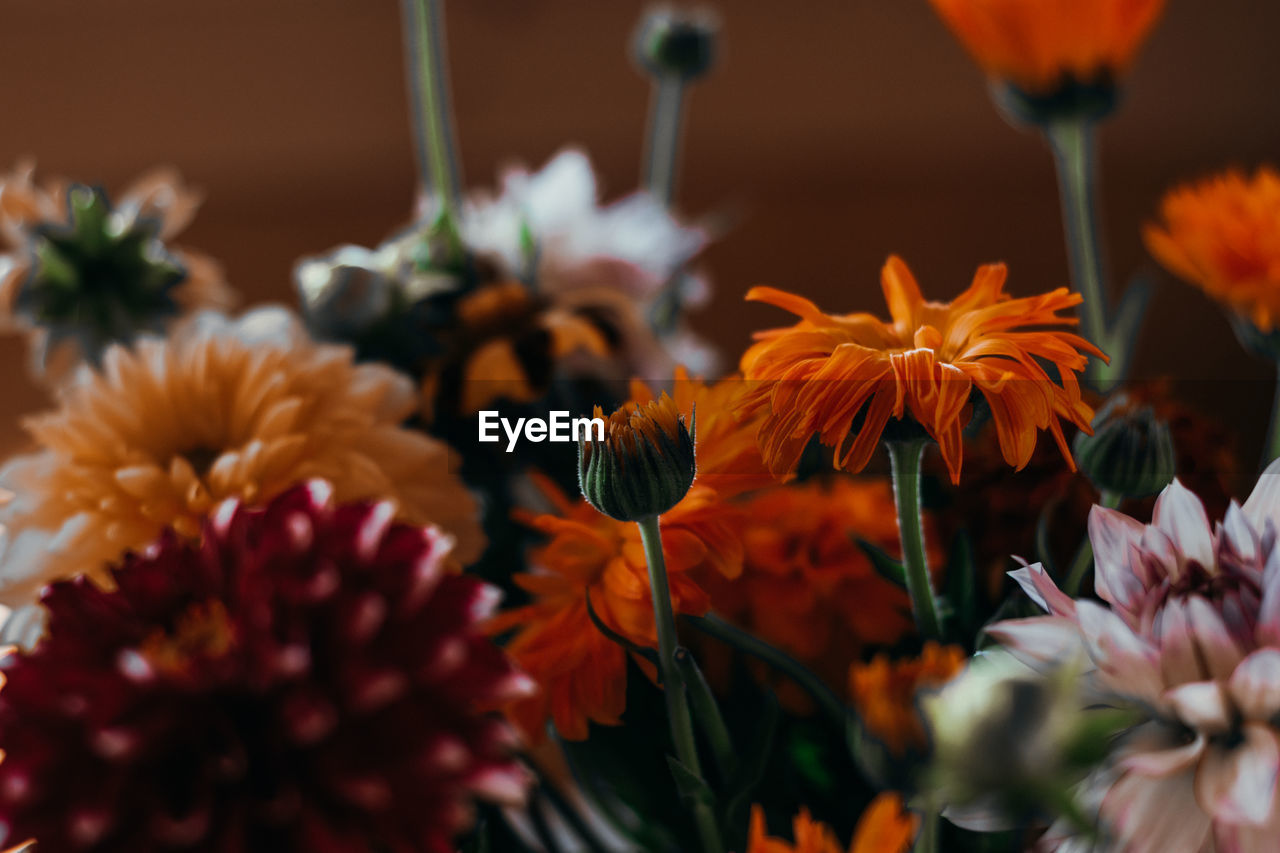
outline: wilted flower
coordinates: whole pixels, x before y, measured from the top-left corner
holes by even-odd
[[[770,288],[753,288],[746,298],[778,305],[802,318],[791,328],[764,331],[742,358],[742,371],[750,386],[743,397],[742,412],[767,412],[759,437],[762,453],[775,474],[791,472],[812,437],[835,449],[834,466],[856,472],[866,465],[891,419],[914,421],[937,443],[954,483],[959,481],[963,453],[962,430],[971,417],[971,398],[978,393],[990,407],[1006,463],[1020,469],[1032,458],[1038,430],[1049,430],[1072,466],[1060,422],[1063,418],[1088,432],[1092,409],[1082,400],[1076,374],[1084,369],[1088,354],[1102,355],[1092,344],[1073,334],[1045,327],[1072,326],[1077,320],[1057,314],[1080,303],[1081,297],[1062,288],[1040,296],[1014,299],[1003,292],[1007,271],[1002,263],[980,267],[970,287],[950,303],[926,302],[904,261],[891,256],[882,271],[882,285],[892,320],[888,323],[870,314],[828,315],[804,298]],[[1060,385],[1044,369],[1042,361],[1055,367]]]
[[[0,179],[0,230],[11,252],[0,256],[0,323],[32,332],[32,364],[39,377],[56,383],[80,360],[97,363],[108,346],[114,342],[130,343],[140,334],[163,332],[172,321],[193,308],[227,308],[234,300],[215,262],[200,253],[176,247],[170,241],[191,221],[200,200],[171,170],[157,170],[142,177],[113,204],[102,190],[57,179],[43,186],[34,183],[34,168],[27,163]]]
[[[1157,499],[1151,525],[1144,525],[1120,513],[1095,506],[1089,521],[1096,562],[1096,591],[1105,604],[1067,598],[1037,564],[1014,573],[1020,584],[1050,615],[999,623],[988,632],[1035,666],[1087,653],[1091,689],[1112,703],[1142,708],[1146,718],[1117,745],[1108,772],[1093,777],[1103,823],[1127,849],[1156,851],[1169,849],[1270,850],[1280,829],[1276,779],[1280,769],[1280,733],[1276,728],[1280,691],[1280,554],[1275,547],[1280,511],[1280,461],[1269,466],[1244,506],[1232,502],[1223,521],[1212,527],[1200,501],[1176,480]]]
[[[1246,324],[1266,336],[1280,326],[1280,219],[1280,173],[1270,166],[1260,166],[1251,176],[1234,170],[1174,189],[1165,194],[1159,209],[1159,220],[1143,229],[1146,245],[1155,258],[1171,272],[1196,286],[1221,303]]]
[[[1049,99],[1075,87],[1109,90],[1128,66],[1162,12],[1165,0],[959,0],[931,0],[932,5],[986,74],[1000,82],[1010,84],[1027,95]]]
[[[496,603],[495,591],[449,568],[450,537],[438,530],[394,523],[395,508],[385,503],[333,504],[328,484],[316,481],[285,493],[258,510],[227,501],[212,515],[198,544],[170,534],[110,570],[111,592],[82,579],[54,583],[45,594],[49,632],[33,651],[8,657],[0,700],[0,819],[8,844],[35,838],[41,850],[347,851],[390,850],[452,852],[452,838],[470,822],[472,798],[519,801],[526,774],[510,757],[515,735],[486,709],[528,692],[531,685],[476,628]]]
[[[866,730],[882,742],[895,755],[902,755],[910,749],[923,752],[927,745],[927,738],[917,710],[917,697],[923,692],[936,689],[947,683],[964,667],[966,655],[960,646],[944,646],[932,641],[926,643],[919,657],[891,662],[885,654],[879,654],[868,663],[853,663],[849,670],[849,691],[852,702]]]
[[[12,459],[0,473],[0,483],[18,496],[0,511],[12,537],[34,529],[52,535],[46,550],[35,559],[17,560],[0,554],[0,600],[12,605],[29,602],[46,582],[80,573],[106,582],[105,565],[153,540],[167,526],[188,537],[198,536],[203,520],[224,497],[259,505],[305,479],[320,477],[332,481],[338,500],[391,499],[401,519],[416,524],[436,523],[457,537],[459,559],[473,560],[484,546],[474,501],[456,477],[453,453],[439,442],[400,426],[417,402],[410,382],[382,366],[353,364],[349,348],[311,343],[292,316],[280,309],[259,309],[233,321],[216,314],[202,314],[167,340],[141,339],[133,349],[111,348],[100,372],[86,369],[63,391],[59,408],[26,421],[39,451]]]
[[[884,793],[877,796],[867,807],[860,818],[854,836],[847,849],[849,853],[905,853],[910,849],[920,825],[919,817],[903,810],[902,798],[894,793]],[[803,809],[793,820],[794,844],[768,836],[762,809],[757,804],[752,810],[747,853],[844,853],[845,849],[831,829],[825,825],[812,819],[807,809]]]

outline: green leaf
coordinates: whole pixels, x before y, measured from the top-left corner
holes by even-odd
[[[713,808],[715,801],[715,796],[707,782],[698,774],[693,771],[674,756],[668,754],[667,761],[678,792],[682,798],[691,805],[702,804]]]
[[[875,570],[883,577],[892,582],[905,588],[906,584],[906,573],[903,565],[889,556],[886,552],[870,542],[859,538],[855,538],[855,543],[866,555],[871,561]]]

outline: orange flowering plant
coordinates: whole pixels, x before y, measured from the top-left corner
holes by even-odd
[[[585,152],[565,148],[538,170],[506,169],[494,191],[464,188],[449,104],[441,0],[402,0],[419,174],[411,224],[372,247],[344,245],[294,265],[297,307],[260,306],[229,316],[232,294],[216,262],[176,242],[199,200],[170,170],[155,171],[116,197],[89,183],[37,179],[27,164],[0,179],[0,327],[19,333],[53,401],[21,422],[29,442],[0,465],[0,850],[63,853],[281,851],[285,853],[907,853],[1092,850],[1230,853],[1280,850],[1280,413],[1250,497],[1235,502],[1228,434],[1176,400],[1176,383],[1146,389],[1127,379],[1145,291],[1111,300],[1097,227],[1094,133],[1164,9],[1164,0],[931,0],[931,5],[988,77],[1004,114],[1041,132],[1055,153],[1070,265],[1041,281],[1011,280],[1005,263],[982,264],[965,285],[927,292],[897,255],[879,270],[885,311],[846,295],[840,314],[788,289],[730,283],[795,319],[731,349],[727,375],[688,322],[709,291],[697,264],[713,229],[676,213],[682,122],[693,86],[715,67],[721,25],[705,10],[657,9],[637,28],[631,54],[654,88],[640,189],[607,201]],[[1280,363],[1280,175],[1264,165],[1171,190],[1142,236],[1156,261],[1224,305],[1246,346]],[[810,239],[803,252],[843,254]]]

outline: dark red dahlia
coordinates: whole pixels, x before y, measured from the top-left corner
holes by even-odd
[[[5,831],[0,847],[35,838],[41,853],[68,851],[306,851],[310,853],[403,853],[453,850],[451,840],[468,823],[472,797],[518,800],[525,774],[510,756],[513,734],[486,710],[525,693],[530,683],[475,626],[496,604],[493,589],[448,569],[449,538],[437,530],[394,523],[389,504],[331,505],[329,487],[316,481],[286,493],[260,510],[227,503],[209,521],[199,545],[168,536],[112,571],[117,588],[107,592],[84,580],[56,583],[44,595],[49,621],[46,636],[30,653],[10,655],[2,665],[7,682],[0,692],[0,819]]]

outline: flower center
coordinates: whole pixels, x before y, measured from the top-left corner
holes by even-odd
[[[172,633],[157,628],[140,646],[141,655],[157,670],[166,673],[180,672],[196,659],[216,659],[222,657],[233,647],[234,633],[225,607],[219,600],[190,605],[178,619]]]

